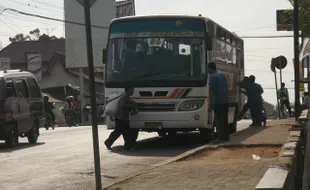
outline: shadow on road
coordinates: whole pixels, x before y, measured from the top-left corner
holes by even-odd
[[[45,144],[45,142],[41,142],[34,144],[24,143],[20,143],[14,148],[7,148],[6,144],[4,143],[0,143],[0,153],[7,152],[11,152],[16,151],[21,149],[32,148],[30,147],[40,146]]]
[[[223,144],[241,144],[246,140],[254,136],[267,130],[271,127],[273,126],[268,126],[264,127],[250,127],[244,130],[238,132],[232,135],[231,134],[230,141]]]
[[[199,133],[193,133],[183,134],[181,133],[177,135],[170,137],[169,136],[165,137],[158,137],[142,140],[137,142],[132,150],[124,150],[124,146],[116,146],[112,148],[112,152],[124,155],[131,156],[144,156],[161,157],[172,156],[176,155],[180,153],[180,151],[185,151],[189,149],[194,148],[203,144],[205,144],[205,140],[203,139]]]
[[[205,139],[197,132],[193,133],[189,133],[187,134],[181,133],[173,137],[168,137],[161,138],[159,137],[142,140],[136,143],[134,149],[130,150],[124,150],[124,146],[116,146],[112,148],[112,152],[119,154],[130,156],[148,156],[155,157],[174,156],[193,148],[200,146],[207,143]],[[264,127],[250,127],[231,135],[230,139],[231,140],[223,144],[239,144],[245,140],[262,132],[266,130],[272,126],[268,126]]]

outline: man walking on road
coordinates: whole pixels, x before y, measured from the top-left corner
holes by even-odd
[[[210,93],[210,101],[209,110],[211,107],[214,111],[215,117],[215,122],[218,135],[218,137],[214,142],[214,143],[218,143],[228,141],[229,139],[229,131],[230,131],[228,127],[228,88],[226,78],[224,74],[220,73],[218,73],[216,69],[216,65],[213,61],[208,64],[208,70],[210,74],[209,82],[210,90],[209,95]]]
[[[290,117],[292,117],[291,109],[289,99],[289,95],[288,90],[289,89],[285,88],[285,83],[283,82],[281,83],[281,87],[278,91],[278,98],[280,99],[281,107],[281,113],[283,116],[284,112],[284,105],[287,108],[289,113]]]
[[[105,142],[106,147],[110,150],[114,142],[122,135],[124,139],[125,143],[124,147],[126,148],[124,149],[130,149],[132,145],[133,141],[131,138],[131,134],[129,116],[132,109],[135,109],[135,105],[133,101],[131,101],[130,96],[132,96],[134,92],[134,88],[130,87],[126,88],[125,89],[125,94],[120,97],[119,101],[119,105],[115,115],[115,128],[113,132],[111,133],[109,137]]]
[[[255,76],[251,75],[249,78],[249,84],[247,88],[248,99],[247,103],[249,104],[250,110],[251,115],[253,122],[250,126],[261,126],[262,122],[263,101],[262,96],[263,92],[264,92],[260,84],[256,83],[255,82]]]

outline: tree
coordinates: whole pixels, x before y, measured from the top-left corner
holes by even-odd
[[[20,33],[21,34],[17,34],[15,37],[11,37],[9,38],[10,42],[21,42],[31,40],[30,36],[28,35],[24,36],[24,34]]]
[[[19,42],[32,40],[45,41],[60,39],[64,39],[62,38],[58,38],[55,36],[50,36],[44,33],[45,34],[41,34],[40,30],[38,28],[29,32],[29,35],[25,35],[21,33],[16,35],[15,37],[11,37],[9,38],[10,42]]]
[[[276,111],[276,107],[274,105],[263,100],[263,106],[268,116],[275,116],[277,115]]]
[[[310,37],[310,0],[299,0],[299,21],[300,27],[302,34],[302,36],[306,37]],[[294,5],[294,0],[289,0],[292,5],[293,7]],[[292,9],[291,11],[288,11],[288,14],[290,14],[292,13]]]

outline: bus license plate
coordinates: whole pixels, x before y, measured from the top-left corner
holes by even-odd
[[[162,122],[145,122],[145,127],[148,128],[159,128],[163,127],[163,126]]]

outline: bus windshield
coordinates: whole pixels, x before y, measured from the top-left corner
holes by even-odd
[[[204,22],[199,22],[198,26],[188,21],[172,20],[139,20],[132,22],[124,22],[112,24],[109,39],[109,50],[106,77],[106,85],[112,87],[122,87],[128,83],[137,87],[151,86],[155,87],[164,86],[205,86],[206,82],[206,71],[204,63],[206,59],[205,54],[204,34],[205,28]],[[182,24],[186,27],[182,29]],[[173,27],[169,26],[170,23]]]

